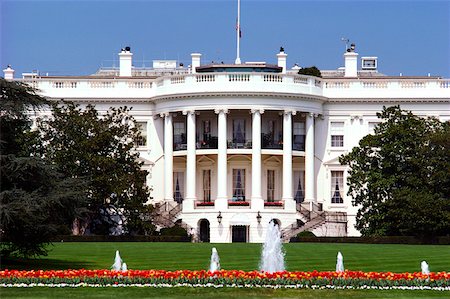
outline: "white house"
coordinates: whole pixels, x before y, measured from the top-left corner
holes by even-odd
[[[78,77],[58,77],[44,76],[34,73],[24,74],[21,80],[37,88],[43,96],[51,100],[67,99],[80,104],[94,103],[99,111],[105,111],[112,106],[133,106],[132,113],[147,140],[136,148],[150,173],[147,182],[153,189],[151,203],[156,205],[161,215],[156,221],[162,225],[170,225],[179,220],[199,241],[222,242],[263,242],[268,221],[275,219],[280,224],[285,240],[303,230],[309,230],[320,236],[358,236],[358,232],[354,227],[357,208],[353,207],[346,186],[347,168],[339,164],[338,157],[352,149],[364,135],[371,133],[378,121],[376,114],[383,106],[398,105],[420,116],[435,116],[444,121],[450,120],[450,80],[437,77],[390,77],[377,72],[377,57],[361,57],[361,69],[358,69],[358,55],[352,46],[344,55],[345,67],[332,71],[322,71],[323,78],[298,75],[298,67],[287,69],[287,55],[282,48],[277,55],[277,64],[258,62],[231,64],[201,64],[201,54],[193,52],[191,66],[184,67],[173,60],[155,60],[151,69],[134,67],[130,48],[126,47],[119,52],[120,68],[101,69],[94,75]],[[14,70],[10,66],[4,70],[5,79],[14,80]]]

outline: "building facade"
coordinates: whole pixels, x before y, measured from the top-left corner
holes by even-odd
[[[360,234],[354,227],[357,210],[347,193],[347,168],[339,163],[338,158],[352,149],[363,136],[371,133],[379,121],[375,115],[385,106],[398,105],[420,116],[434,116],[443,121],[450,121],[450,80],[437,77],[391,77],[377,73],[377,57],[361,57],[361,69],[358,69],[358,54],[351,47],[344,55],[345,67],[332,71],[322,71],[323,78],[299,75],[297,66],[287,69],[287,54],[281,48],[274,65],[261,62],[234,64],[201,64],[201,54],[193,52],[190,66],[184,67],[175,61],[155,60],[152,68],[133,68],[131,49],[127,47],[119,52],[120,68],[100,69],[95,75],[79,77],[50,77],[32,73],[23,75],[21,80],[38,89],[40,94],[51,100],[65,99],[81,104],[95,104],[98,111],[104,111],[113,106],[129,106],[146,142],[135,147],[149,172],[147,183],[153,189],[151,203],[155,205],[159,215],[154,220],[161,226],[171,226],[177,221],[192,234],[195,240],[206,242],[263,242],[268,221],[275,220],[280,226],[285,240],[306,229],[319,236],[356,236]],[[4,70],[5,79],[14,80],[14,71],[9,67]]]

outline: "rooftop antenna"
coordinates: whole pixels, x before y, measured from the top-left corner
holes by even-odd
[[[347,38],[343,37],[341,37],[341,42],[342,40],[345,44],[345,53],[348,49],[348,43],[351,41]]]
[[[237,20],[236,28],[237,42],[237,56],[235,62],[235,64],[241,64],[240,53],[240,40],[241,36],[240,21],[240,0],[238,0]]]

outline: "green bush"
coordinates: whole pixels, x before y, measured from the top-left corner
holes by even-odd
[[[161,236],[175,236],[188,237],[188,233],[187,232],[183,227],[176,225],[175,226],[167,228],[162,228],[160,231]]]
[[[303,237],[317,237],[310,231],[304,231],[300,232],[297,236],[298,238]]]

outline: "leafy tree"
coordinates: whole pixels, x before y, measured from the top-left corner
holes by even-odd
[[[47,103],[45,99],[37,95],[33,89],[28,86],[18,82],[10,82],[0,78],[1,99],[0,104],[0,130],[1,134],[0,141],[0,235],[2,242],[0,246],[0,255],[6,256],[11,254],[25,256],[45,255],[47,245],[55,234],[67,231],[68,226],[76,215],[81,215],[82,211],[80,207],[83,201],[82,182],[76,179],[69,179],[63,176],[54,165],[47,164],[40,158],[31,156],[29,150],[33,140],[29,138],[31,124],[28,114],[34,110]]]
[[[311,67],[303,68],[299,69],[298,74],[313,76],[318,77],[322,77],[320,70],[315,66],[313,66]]]
[[[44,119],[38,122],[38,125],[44,145],[36,149],[37,153],[59,166],[66,175],[76,178],[81,177],[89,181],[87,192],[89,200],[89,217],[81,220],[82,224],[88,228],[90,232],[98,234],[150,233],[153,229],[148,220],[144,222],[143,215],[148,213],[152,206],[144,206],[149,197],[149,190],[145,184],[147,172],[141,169],[142,162],[138,162],[139,153],[134,150],[136,144],[141,138],[139,131],[134,125],[134,119],[128,115],[130,109],[126,107],[111,108],[101,117],[93,105],[87,105],[83,111],[78,105],[68,102],[52,105],[52,119]]]
[[[399,106],[386,108],[376,115],[384,121],[376,126],[374,133],[363,138],[355,148],[349,153],[340,157],[341,164],[346,164],[350,167],[348,180],[349,192],[359,209],[356,220],[356,227],[364,236],[389,235],[410,235],[422,237],[431,237],[441,235],[447,235],[450,231],[450,122],[441,122],[434,118],[421,118],[409,112],[401,110]]]

